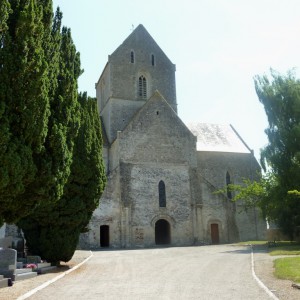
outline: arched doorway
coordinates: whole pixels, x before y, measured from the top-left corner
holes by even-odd
[[[219,244],[219,228],[218,224],[211,224],[211,238],[212,244]]]
[[[171,237],[170,226],[169,222],[163,219],[159,219],[155,224],[155,241],[156,245],[163,245],[170,244],[171,242]]]
[[[109,247],[109,226],[107,225],[101,225],[100,228],[100,246],[103,247]]]

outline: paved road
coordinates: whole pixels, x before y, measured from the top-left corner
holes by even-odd
[[[251,272],[251,261],[250,250],[244,247],[227,245],[220,245],[216,246],[188,247],[134,250],[100,251],[93,253],[94,257],[81,267],[29,298],[31,300],[43,300],[112,299],[128,299],[132,300],[139,299],[201,299],[205,300],[210,299],[251,300],[270,299],[268,295],[261,289],[253,278]]]

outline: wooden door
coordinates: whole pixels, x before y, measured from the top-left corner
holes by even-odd
[[[219,244],[219,233],[218,224],[211,224],[211,236],[212,244]]]

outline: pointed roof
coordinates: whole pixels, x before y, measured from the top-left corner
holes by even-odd
[[[135,126],[135,124],[140,122],[138,121],[144,118],[144,114],[147,114],[147,111],[151,110],[155,107],[156,103],[161,102],[168,113],[170,119],[174,120],[184,131],[186,136],[187,135],[191,135],[194,139],[195,137],[193,134],[186,125],[180,118],[170,105],[158,90],[155,90],[153,94],[146,102],[136,113],[128,124],[124,129],[122,133],[126,134],[126,132],[130,131],[132,126]],[[156,111],[156,113],[160,113],[158,112]]]
[[[191,131],[197,138],[197,151],[223,152],[246,153],[251,153],[251,150],[248,146],[243,140],[231,124],[219,124],[197,123],[192,122],[187,124],[188,127]]]
[[[142,24],[139,24],[133,31],[123,42],[110,56],[111,57],[112,57],[121,49],[125,46],[129,44],[138,44],[143,46],[145,43],[145,41],[149,41],[147,46],[151,45],[155,48],[160,50],[161,52],[170,63],[173,64],[171,61],[156,42],[146,29]]]

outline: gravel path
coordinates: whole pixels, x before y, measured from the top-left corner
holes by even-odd
[[[251,275],[250,250],[246,247],[227,245],[214,246],[170,248],[134,250],[118,250],[94,252],[94,257],[78,269],[39,292],[29,298],[30,300],[75,299],[190,299],[270,299],[268,295],[261,289]],[[274,293],[279,299],[300,300],[300,291],[291,287],[291,282],[276,279],[273,275],[273,258],[261,250],[255,250],[255,271],[257,275]],[[16,299],[30,290],[59,275],[59,273],[50,273],[34,278],[18,282],[12,287],[0,289],[0,300],[11,300]],[[82,261],[89,256],[90,251],[76,251],[72,261],[68,263],[70,267]],[[67,270],[67,266],[62,270],[57,271],[61,272]]]
[[[245,247],[237,247],[225,245],[218,246],[190,247],[132,250],[104,251],[94,252],[94,256],[81,268],[29,298],[33,300],[82,299],[142,299],[225,299],[231,300],[239,299],[251,299],[260,300],[269,299],[268,295],[258,286],[251,273],[251,258],[249,249]]]

